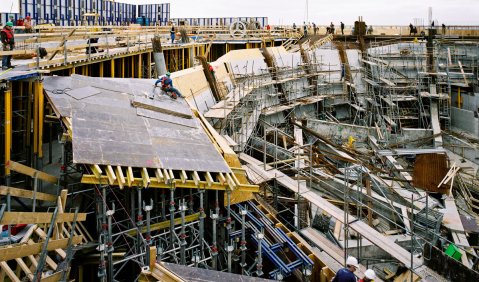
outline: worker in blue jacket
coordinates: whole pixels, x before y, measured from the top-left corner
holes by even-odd
[[[183,97],[179,90],[173,87],[173,82],[171,78],[170,79],[171,73],[169,72],[168,71],[165,75],[165,76],[160,77],[155,83],[155,87],[157,87],[159,83],[160,85],[161,83],[161,89],[166,92],[169,93],[171,93],[171,96],[175,99],[178,97]]]
[[[355,258],[351,256],[347,258],[346,263],[346,267],[341,269],[337,272],[335,276],[332,280],[332,282],[357,282],[356,276],[355,276],[354,272],[359,268],[359,264],[356,258]]]

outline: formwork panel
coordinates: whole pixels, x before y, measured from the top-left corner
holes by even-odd
[[[215,148],[184,99],[173,100],[167,95],[158,96],[154,101],[143,97],[147,94],[152,94],[154,80],[93,78],[74,75],[70,77],[46,77],[44,81],[44,88],[50,101],[57,112],[63,116],[72,118],[73,158],[75,163],[155,168],[164,168],[176,170],[217,172],[230,172],[229,168],[221,155]],[[63,94],[53,94],[55,89],[86,89],[86,85],[95,88],[96,92],[76,99],[68,95],[67,91]],[[138,101],[151,106],[146,108],[138,105]]]

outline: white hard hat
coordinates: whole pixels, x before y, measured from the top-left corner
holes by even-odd
[[[354,267],[359,268],[359,265],[357,259],[355,257],[349,256],[346,261],[346,265],[356,266]]]
[[[364,273],[366,278],[371,279],[371,280],[376,278],[376,274],[375,274],[374,270],[370,269],[367,269]]]

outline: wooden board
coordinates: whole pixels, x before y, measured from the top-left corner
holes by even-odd
[[[43,242],[39,243],[18,245],[14,246],[8,246],[4,248],[0,249],[0,261],[6,261],[33,255],[39,254],[42,250],[43,246]],[[52,251],[56,249],[63,249],[67,248],[69,237],[64,239],[54,240],[50,240],[47,246],[47,251]],[[82,243],[83,237],[81,236],[74,236],[72,240],[72,244],[75,245]]]
[[[53,184],[57,184],[58,182],[58,178],[43,172],[13,161],[9,160],[7,162],[5,166],[10,169],[19,173],[30,176],[31,178],[36,177],[41,180],[46,181]]]
[[[50,223],[53,215],[53,213],[39,212],[5,212],[3,217],[0,222],[1,225],[26,224],[35,224]],[[75,213],[64,213],[57,215],[56,222],[73,222]],[[85,221],[87,213],[78,213],[77,221]]]
[[[33,199],[35,193],[35,198],[38,200],[53,202],[56,202],[58,196],[45,193],[38,192],[34,193],[34,191],[17,188],[6,186],[0,186],[0,195],[5,195],[9,194],[12,196],[22,198]]]

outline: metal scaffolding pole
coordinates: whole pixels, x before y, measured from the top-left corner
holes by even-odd
[[[181,230],[179,235],[180,241],[180,255],[181,263],[182,265],[186,265],[186,249],[185,249],[187,244],[186,240],[185,223],[185,213],[187,209],[187,206],[185,200],[181,200],[179,206],[179,210],[181,213]]]

